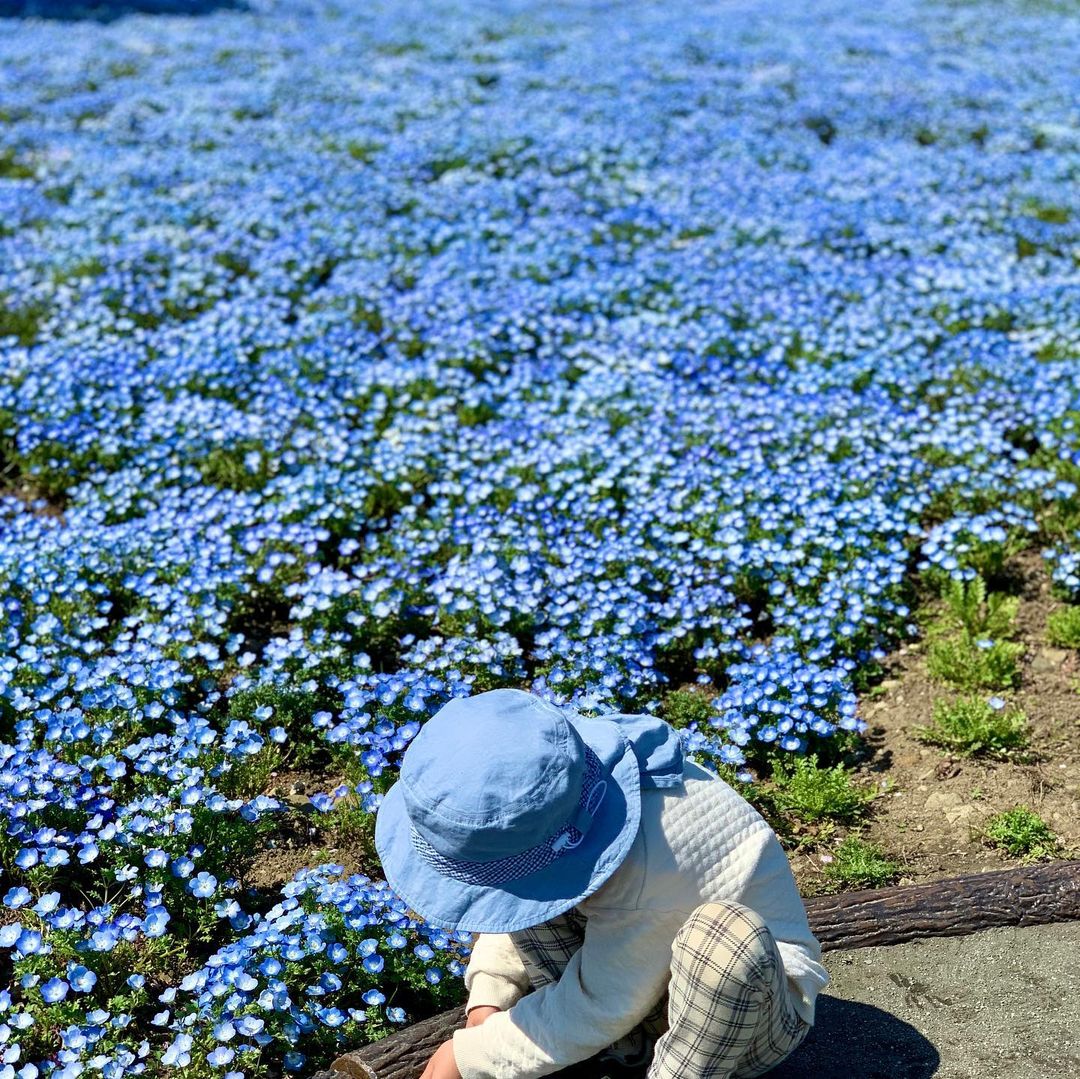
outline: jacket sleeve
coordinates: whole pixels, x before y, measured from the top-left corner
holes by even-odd
[[[473,946],[464,977],[467,994],[466,1013],[476,1006],[487,1005],[506,1010],[531,990],[531,983],[521,959],[508,934],[479,934]]]
[[[559,980],[520,998],[509,1011],[493,1014],[482,1025],[456,1030],[453,1035],[454,1057],[463,1079],[536,1079],[588,1058],[621,1038],[647,1015],[666,990],[670,972],[672,942],[690,912],[590,908],[582,946],[569,960]]]
[[[754,868],[736,898],[754,910],[767,922],[775,940],[787,974],[794,984],[798,1001],[795,1008],[810,1022],[817,994],[830,983],[828,972],[821,962],[821,948],[809,925],[804,903],[800,895],[786,855],[776,835],[771,830],[759,840],[760,846]]]

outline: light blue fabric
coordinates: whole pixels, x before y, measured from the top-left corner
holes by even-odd
[[[641,775],[641,788],[678,788],[683,786],[683,753],[682,742],[677,730],[664,720],[648,714],[632,714],[612,713],[599,718],[616,723],[630,742],[638,762]]]
[[[432,925],[475,932],[511,932],[537,925],[568,910],[598,889],[623,861],[639,829],[641,787],[673,787],[682,784],[682,751],[678,732],[654,716],[617,714],[592,719],[520,690],[500,689],[450,701],[424,724],[404,754],[399,779],[384,796],[376,817],[375,842],[388,883],[413,909]]]

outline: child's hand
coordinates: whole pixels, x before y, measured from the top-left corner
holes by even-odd
[[[491,1015],[496,1013],[502,1009],[493,1006],[489,1006],[479,1005],[469,1011],[467,1016],[466,1027],[472,1027],[481,1024]]]
[[[430,1059],[420,1079],[462,1079],[454,1056],[452,1039],[443,1042]]]

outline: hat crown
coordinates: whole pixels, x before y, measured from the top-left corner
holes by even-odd
[[[523,690],[501,689],[450,701],[424,724],[403,756],[400,778],[411,824],[436,851],[448,858],[474,862],[493,861],[523,852],[546,840],[576,813],[586,769],[585,743],[560,709]]]

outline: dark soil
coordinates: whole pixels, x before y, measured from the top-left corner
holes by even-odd
[[[322,772],[296,771],[272,772],[266,793],[288,804],[291,808],[276,815],[277,827],[267,846],[259,851],[244,876],[244,885],[266,892],[278,889],[290,880],[302,869],[329,862],[342,865],[346,873],[364,873],[371,875],[372,867],[366,864],[369,856],[363,844],[352,836],[344,836],[335,828],[332,815],[322,814],[311,805],[311,795],[332,792],[343,781],[340,776]]]

